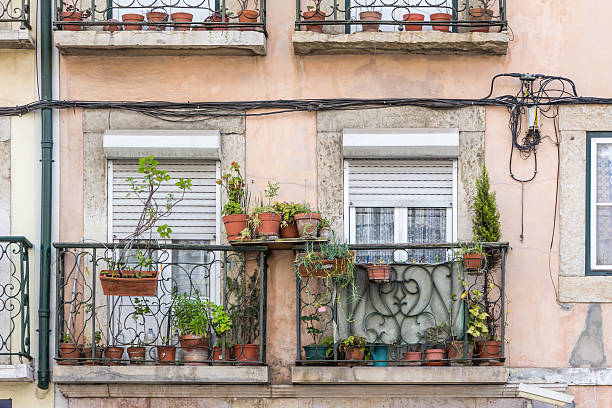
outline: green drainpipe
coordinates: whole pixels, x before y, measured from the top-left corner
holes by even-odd
[[[50,376],[49,363],[50,306],[50,276],[51,254],[52,192],[52,152],[53,148],[52,119],[52,109],[42,109],[42,125],[41,148],[42,157],[41,188],[41,233],[40,256],[40,282],[39,311],[38,387],[44,390],[48,389]],[[41,74],[41,100],[52,100],[52,0],[40,0],[40,24]]]

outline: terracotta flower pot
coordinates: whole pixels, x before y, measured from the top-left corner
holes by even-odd
[[[67,359],[78,359],[81,358],[81,348],[78,344],[74,343],[59,343],[59,352],[60,358]],[[71,361],[59,361],[58,364],[65,365],[77,365],[81,362],[77,360]]]
[[[323,227],[319,229],[319,233],[318,234],[321,239],[329,240],[332,238],[333,234],[333,233],[330,227]]]
[[[92,361],[92,346],[83,348],[83,358],[86,360],[82,363],[85,365],[100,365],[101,363],[103,348],[101,347],[96,346],[95,351],[95,359],[98,359]]]
[[[159,365],[174,365],[176,358],[176,346],[157,346],[157,350],[158,362]]]
[[[200,336],[189,334],[184,334],[179,337],[179,341],[183,349],[188,349],[198,347],[208,347],[209,343],[209,338],[207,337]]]
[[[193,15],[191,13],[181,12],[171,13],[172,22],[177,23],[191,23],[193,19]],[[174,31],[190,31],[190,24],[179,24],[174,27]]]
[[[468,343],[467,353],[466,355],[465,349],[465,345],[463,341],[452,341],[446,343],[446,350],[449,361],[449,365],[453,366],[458,365],[472,365],[472,361],[474,345],[472,342]],[[463,360],[461,361],[451,361],[453,360]]]
[[[128,346],[127,351],[131,364],[141,364],[143,363],[145,359],[145,355],[146,351],[145,347],[129,347]]]
[[[405,365],[410,366],[419,366],[423,365],[422,361],[422,356],[421,352],[407,351],[409,352],[405,352],[403,356],[403,360],[405,361]]]
[[[158,271],[123,271],[121,276],[118,271],[110,270],[104,270],[100,272],[99,278],[102,286],[104,295],[125,296],[155,296],[157,292],[157,279]]]
[[[425,361],[426,359],[425,366],[445,366],[447,362],[443,361],[430,361],[433,360],[444,360],[446,353],[444,349],[429,349],[425,351]]]
[[[298,233],[300,238],[316,238],[318,229],[318,223],[321,217],[319,213],[299,213],[294,216],[297,225]]]
[[[367,268],[368,276],[369,280],[373,281],[377,281],[388,282],[390,279],[391,265],[387,264],[380,265],[367,265],[366,270]]]
[[[501,341],[476,341],[476,353],[475,357],[483,359],[501,359]],[[479,361],[478,364],[481,365],[486,365],[503,366],[504,362],[497,360]]]
[[[380,21],[382,18],[382,13],[374,11],[363,11],[365,12],[360,12],[359,17],[360,15],[360,20],[367,21]],[[366,24],[362,26],[362,32],[379,32],[379,24]]]
[[[168,14],[164,12],[150,12],[146,14],[146,16],[147,22],[151,22],[164,23],[168,21]],[[147,26],[148,30],[164,31],[166,29],[165,26],[150,25],[152,26]]]
[[[302,14],[302,19],[305,21],[324,21],[326,18],[326,13],[319,10],[313,10],[311,11],[307,11]],[[323,31],[323,25],[306,25],[306,31],[320,32],[321,34]]]
[[[365,350],[357,347],[348,347],[345,352],[345,359],[348,360],[364,360]]]
[[[108,31],[112,33],[113,32],[122,30],[122,26],[119,24],[107,24],[103,26],[103,31]],[[109,19],[111,20],[107,20],[107,23],[111,23],[111,22],[115,23],[119,23],[119,20],[113,19]]]
[[[238,18],[239,22],[250,23],[256,23],[260,14],[257,11],[253,10],[243,10],[241,14],[240,14]],[[243,31],[254,30],[254,28],[248,27],[242,27],[239,29]]]
[[[423,22],[425,18],[426,17],[422,14],[415,13],[411,13],[409,14],[405,14],[403,15],[403,19],[404,21],[417,22]],[[406,25],[404,26],[406,31],[422,31],[422,24],[418,24],[414,25]]]
[[[223,21],[221,13],[218,13],[218,12],[208,17],[206,21],[214,22],[215,23],[219,23]],[[227,30],[228,26],[224,24],[215,24],[212,30],[216,31],[221,30]],[[230,21],[229,16],[225,15],[225,22],[229,22]]]
[[[484,259],[484,254],[480,253],[468,253],[463,255],[463,261],[465,270],[472,271],[477,271],[481,269]]]
[[[225,356],[223,356],[223,354],[222,347],[214,347],[213,350],[213,362],[217,362],[224,361],[229,362],[231,358],[230,355],[230,347],[226,347],[225,352]]]
[[[450,22],[452,19],[452,15],[447,13],[434,13],[430,15],[430,19],[432,22],[439,21]],[[450,26],[440,25],[432,25],[433,29],[433,30],[445,32],[450,32]]]
[[[348,266],[348,262],[347,258],[338,258],[331,260],[327,259],[314,261],[312,264],[307,267],[303,265],[299,265],[299,273],[302,278],[326,278],[346,274]],[[298,254],[296,258],[296,262],[299,261],[300,254]],[[353,250],[353,258],[355,254]]]
[[[222,217],[225,228],[227,235],[229,241],[235,240],[241,237],[241,233],[244,229],[248,227],[248,222],[249,216],[246,214],[234,214],[228,215]]]
[[[209,365],[210,363],[208,362],[210,353],[207,347],[196,347],[192,348],[183,348],[183,360],[185,361],[185,365]]]
[[[470,21],[477,21],[486,22],[491,21],[493,15],[493,11],[489,9],[481,8],[475,8],[469,10],[469,17]],[[473,28],[469,31],[476,32],[489,32],[491,26],[487,24],[472,23],[471,26],[474,27],[480,27],[478,28]]]
[[[123,347],[118,347],[110,346],[105,348],[104,355],[105,361],[104,365],[120,365],[122,361],[120,361],[123,357],[124,350]]]
[[[138,23],[144,21],[144,16],[139,14],[125,14],[122,16],[122,20],[125,24],[125,22],[134,22]],[[124,30],[140,30],[144,29],[142,25],[125,25],[124,23]]]
[[[234,356],[235,361],[240,362],[257,362],[259,359],[259,344],[237,344],[232,346],[232,349]]]
[[[280,227],[281,217],[279,214],[273,213],[261,213],[257,215],[260,222],[259,226],[256,227],[255,232],[256,236],[278,236]]]
[[[72,22],[81,22],[83,17],[82,12],[78,11],[65,11],[61,13],[61,21]],[[61,30],[68,31],[82,31],[82,25],[64,25]]]
[[[296,238],[299,236],[297,226],[295,222],[292,222],[283,227],[280,228],[280,237],[283,238]]]

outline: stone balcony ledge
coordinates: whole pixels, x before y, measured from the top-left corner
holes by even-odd
[[[506,55],[510,38],[507,32],[489,33],[474,32],[462,33],[451,33],[436,31],[406,31],[384,32],[360,32],[349,34],[331,34],[308,31],[294,31],[292,37],[295,55],[367,54],[418,54],[441,55],[471,54],[488,55]]]
[[[118,56],[177,56],[198,55],[259,56],[266,55],[266,38],[264,33],[255,31],[222,30],[210,31],[120,31],[112,33],[108,31],[54,31],[54,43],[63,55],[95,55]]]
[[[297,384],[339,384],[343,385],[354,384],[442,384],[446,385],[461,384],[505,384],[508,380],[508,368],[496,366],[466,367],[336,367],[294,366],[292,370],[292,383]]]
[[[33,369],[30,364],[18,364],[16,365],[0,365],[0,382],[31,382],[34,380]]]
[[[101,384],[105,383],[120,384],[265,384],[269,382],[268,373],[268,367],[264,366],[92,366],[56,365],[53,370],[53,382],[60,384]]]
[[[25,30],[0,30],[0,49],[34,49],[35,42],[31,35],[29,31],[24,29]]]

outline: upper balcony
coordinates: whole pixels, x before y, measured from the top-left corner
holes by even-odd
[[[186,0],[133,0],[56,0],[56,11],[54,23],[57,30],[54,36],[55,43],[61,53],[68,55],[123,55],[130,56],[153,55],[217,55],[260,56],[266,54],[266,0],[199,0],[194,2]]]
[[[30,309],[30,282],[29,278],[30,264],[29,260],[32,244],[24,237],[7,236],[9,237],[0,237],[0,381],[33,381],[33,372],[30,364],[31,360],[30,325],[31,320]]]
[[[327,54],[366,54],[405,53],[438,55],[469,54],[501,55],[506,54],[509,40],[506,17],[506,0],[396,0],[392,1],[378,0],[296,0],[296,30],[293,35],[294,53],[300,55]]]
[[[0,0],[0,49],[34,49],[34,41],[29,32],[31,28],[30,19],[30,0]]]

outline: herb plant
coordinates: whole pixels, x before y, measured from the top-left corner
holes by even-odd
[[[223,215],[246,214],[249,206],[250,196],[247,186],[240,171],[240,165],[236,162],[231,162],[231,172],[223,175],[220,179],[216,180],[217,184],[222,186],[227,195],[228,201],[223,207],[222,213]]]

